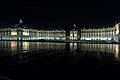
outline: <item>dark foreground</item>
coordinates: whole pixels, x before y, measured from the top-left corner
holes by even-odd
[[[81,79],[92,80],[90,79],[99,80],[120,78],[119,76],[120,71],[119,52],[119,45],[107,44],[102,44],[98,45],[94,44],[76,44],[72,43],[70,44],[65,44],[65,49],[62,49],[54,50],[57,46],[53,45],[55,46],[54,49],[50,50],[44,50],[29,52],[24,52],[26,53],[19,52],[18,53],[13,55],[12,52],[5,50],[1,50],[0,55],[0,80],[2,79],[9,80],[7,79],[14,80],[60,80],[67,79],[65,80],[73,79],[71,80]],[[49,46],[52,47],[48,49],[51,49],[54,46],[50,46],[50,43]],[[62,46],[61,49],[63,46],[62,44]]]
[[[111,61],[110,63],[103,63],[100,61],[89,56],[85,55],[84,55],[80,58],[78,58],[75,62],[74,58],[69,55],[70,54],[57,53],[57,55],[55,54],[42,57],[38,58],[38,54],[33,56],[37,56],[36,59],[32,59],[28,61],[27,60],[22,62],[22,61],[18,63],[17,61],[12,61],[11,57],[7,57],[8,59],[1,62],[1,68],[0,73],[2,77],[6,77],[13,80],[21,80],[25,79],[30,80],[35,80],[42,79],[44,80],[49,79],[47,80],[52,79],[60,80],[63,79],[79,79],[83,78],[85,79],[90,78],[94,79],[107,78],[113,78],[119,77],[120,67],[120,65]]]

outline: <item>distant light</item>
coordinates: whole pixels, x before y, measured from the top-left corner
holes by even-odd
[[[57,40],[59,39],[61,38],[57,38]]]

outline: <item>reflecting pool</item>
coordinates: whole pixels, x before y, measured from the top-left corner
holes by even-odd
[[[38,78],[39,79],[51,79],[49,78],[56,79],[63,79],[63,78],[67,79],[84,78],[87,76],[89,76],[91,78],[96,78],[94,79],[102,78],[107,77],[105,78],[109,78],[120,75],[116,73],[119,73],[120,69],[120,49],[119,44],[95,44],[75,43],[67,43],[47,42],[30,42],[18,41],[20,42],[14,41],[0,41],[0,70],[1,72],[0,73],[1,77],[5,77],[10,79],[17,80],[26,79],[30,79],[34,80]]]

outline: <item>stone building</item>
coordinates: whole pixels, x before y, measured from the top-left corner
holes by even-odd
[[[92,29],[81,29],[81,35],[80,33],[81,37],[81,40],[106,40],[117,41],[117,43],[120,39],[119,38],[119,31],[120,23],[117,24],[113,27],[104,28]]]
[[[46,30],[42,29],[38,30],[39,29],[34,29],[28,28],[23,24],[21,18],[19,22],[20,23],[13,25],[15,26],[10,26],[2,28],[0,28],[0,40],[56,40],[56,41],[60,40],[60,41],[62,40],[63,41],[67,40],[66,35],[66,30],[59,30],[55,29],[51,30],[47,29]],[[97,41],[101,40],[106,41],[114,41],[119,42],[120,40],[120,23],[116,23],[118,24],[114,24],[116,25],[112,27],[108,26],[107,28],[102,27],[104,28],[100,27],[102,28],[86,29],[79,29],[81,30],[76,29],[76,25],[74,23],[73,29],[72,29],[68,32],[70,33],[69,37],[69,40],[74,41],[86,40],[90,41],[93,40]]]
[[[0,40],[65,40],[66,38],[66,31],[64,30],[44,30],[30,29],[25,27],[27,26],[24,26],[21,19],[20,19],[19,23],[14,26],[13,26],[9,28],[1,28],[0,31]]]

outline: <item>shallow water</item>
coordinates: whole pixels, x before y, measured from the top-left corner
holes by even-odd
[[[120,54],[119,50],[120,50],[119,44],[95,44],[67,43],[63,43],[43,42],[24,42],[6,41],[1,41],[0,44],[0,73],[1,77],[9,78],[10,79],[15,80],[30,79],[34,80],[39,79],[57,79],[55,80],[62,79],[79,79],[83,78],[85,79],[90,78],[95,79],[112,78],[119,77],[120,67],[120,59],[119,54]]]

